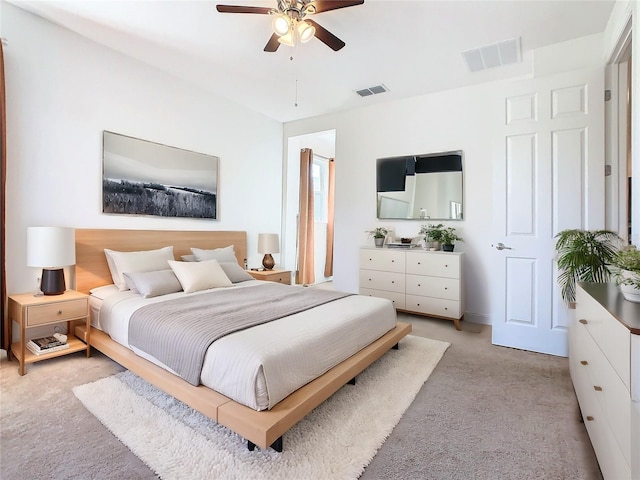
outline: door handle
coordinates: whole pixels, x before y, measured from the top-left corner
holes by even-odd
[[[503,250],[508,249],[506,250],[511,250],[513,249],[512,247],[508,247],[506,246],[502,243],[499,243],[494,247],[498,250]]]

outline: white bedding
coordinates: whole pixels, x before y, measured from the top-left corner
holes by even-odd
[[[291,393],[374,341],[396,325],[396,314],[391,302],[385,299],[356,295],[352,295],[284,318],[225,336],[212,344],[207,351],[201,376],[202,384],[256,410],[264,410],[272,407]],[[133,350],[139,355],[169,370],[165,365],[141,351],[130,346],[128,340],[128,321],[135,310],[145,305],[187,295],[198,295],[211,290],[186,294],[181,292],[146,299],[129,291],[119,292],[106,297],[101,301],[92,301],[92,312],[99,307],[99,314],[92,319],[92,325],[108,333],[112,339]],[[259,285],[265,283],[255,280],[235,284],[234,288],[243,288],[250,285]]]

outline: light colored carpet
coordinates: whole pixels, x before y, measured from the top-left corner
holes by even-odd
[[[284,452],[278,453],[271,450],[249,452],[242,438],[163,393],[129,372],[125,372],[74,388],[74,394],[106,427],[146,464],[163,479],[187,479],[191,480],[215,478],[236,479],[357,479],[375,455],[446,351],[449,343],[413,336],[409,336],[400,342],[400,349],[390,351],[358,376],[356,386],[346,385],[284,435]]]

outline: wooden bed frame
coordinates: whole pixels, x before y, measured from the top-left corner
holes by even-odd
[[[411,332],[411,324],[398,323],[396,327],[371,344],[290,395],[268,411],[257,411],[236,402],[203,385],[195,386],[158,366],[138,356],[134,352],[112,340],[108,335],[93,327],[88,335],[90,345],[142,378],[220,424],[226,426],[246,439],[251,450],[257,445],[265,449],[271,447],[282,452],[282,436],[309,412],[354,378]],[[219,248],[233,245],[240,266],[247,257],[246,231],[180,231],[156,230],[76,229],[76,256],[75,279],[76,290],[87,294],[91,288],[113,283],[103,250],[107,248],[118,251],[133,251],[153,249],[173,245],[176,259],[191,253],[190,247],[206,249]],[[75,331],[80,338],[87,338],[86,333],[80,325]]]

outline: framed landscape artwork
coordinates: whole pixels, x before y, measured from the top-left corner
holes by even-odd
[[[194,152],[110,132],[103,131],[103,213],[136,214],[160,216],[217,219],[218,157]]]

